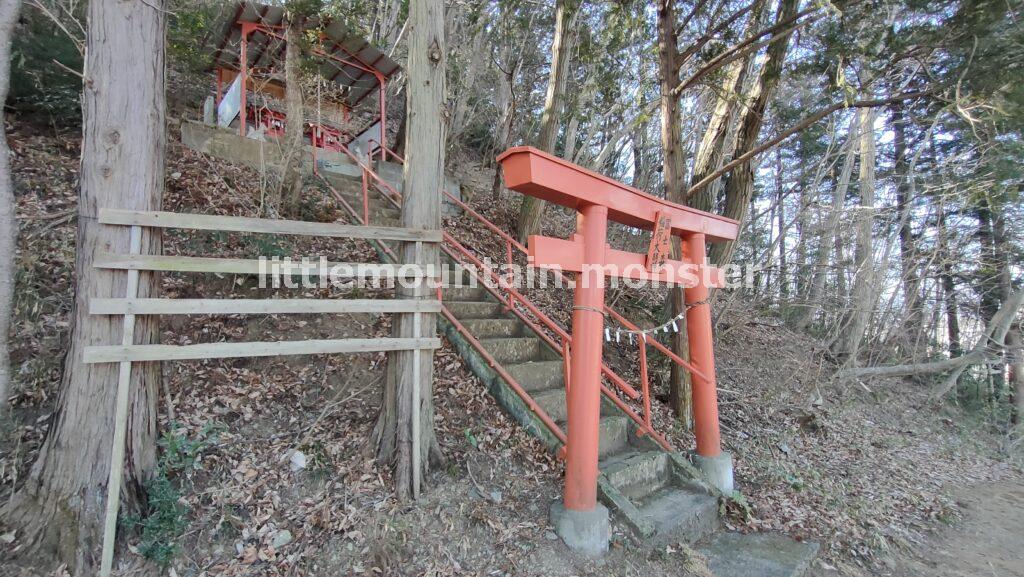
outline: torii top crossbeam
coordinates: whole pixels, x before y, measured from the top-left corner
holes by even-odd
[[[507,150],[497,158],[504,168],[507,187],[549,202],[578,210],[583,204],[596,204],[608,207],[609,220],[650,231],[653,227],[659,212],[671,218],[672,234],[703,233],[710,242],[736,239],[739,224],[734,220],[698,210],[661,199],[597,173],[531,147],[521,146]]]

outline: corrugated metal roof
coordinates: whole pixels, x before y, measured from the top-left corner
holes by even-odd
[[[399,65],[341,22],[312,19],[305,23],[306,29],[322,29],[324,36],[322,51],[348,63],[318,56],[320,75],[345,88],[345,102],[353,108],[366,98],[377,94],[378,82],[371,69],[388,78],[400,69]],[[213,60],[215,66],[238,69],[240,64],[241,22],[257,23],[270,27],[282,26],[284,19],[284,10],[282,6],[259,4],[251,2],[238,2],[230,12]],[[257,29],[250,34],[247,47],[247,64],[250,69],[259,68],[283,72],[285,49],[282,30],[274,33]]]

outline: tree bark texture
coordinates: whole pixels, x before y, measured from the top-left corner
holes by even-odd
[[[562,105],[568,73],[570,49],[569,32],[579,0],[556,0],[555,29],[553,38],[551,67],[538,140],[538,148],[543,151],[554,154],[560,121]],[[545,202],[530,196],[524,195],[517,224],[516,235],[521,243],[526,244],[528,237],[539,233]]]
[[[1008,380],[1010,394],[1011,414],[1011,423],[1018,426],[1024,416],[1024,339],[1022,339],[1022,326],[1018,324],[1010,329],[1005,338],[1005,345],[1007,350]]]
[[[786,250],[787,246],[786,240],[787,234],[787,228],[785,206],[785,196],[782,175],[784,169],[780,149],[776,149],[776,180],[775,184],[776,192],[776,222],[779,233],[778,244],[778,253],[779,269],[778,280],[780,301],[786,301],[789,296],[789,275]]]
[[[114,422],[118,364],[82,364],[84,346],[117,344],[121,341],[122,317],[87,314],[91,298],[124,298],[127,273],[93,268],[94,255],[99,251],[128,253],[129,227],[98,225],[96,218],[101,207],[159,211],[163,194],[165,150],[165,1],[125,2],[110,0],[91,0],[88,11],[87,53],[83,98],[83,132],[75,279],[76,283],[70,343],[57,402],[46,439],[23,487],[17,492],[2,513],[6,524],[16,529],[25,554],[66,564],[76,575],[92,576],[98,564]],[[143,494],[142,486],[155,465],[156,406],[160,372],[159,363],[133,363],[122,507],[127,514],[137,510]],[[155,343],[159,337],[156,317],[139,316],[135,325],[136,344]],[[159,286],[156,274],[141,273],[138,297],[155,297]],[[159,235],[143,229],[143,253],[160,254]]]
[[[10,164],[10,151],[6,136],[4,107],[10,87],[10,69],[12,36],[21,7],[21,0],[0,0],[0,422],[6,419],[6,415],[11,384],[11,376],[8,340],[14,303],[16,252],[18,229],[16,218],[16,206]]]
[[[723,81],[715,100],[715,104],[695,153],[689,186],[696,185],[714,171],[720,168],[725,157],[731,128],[737,115],[737,111],[753,55],[728,63],[725,70]],[[721,185],[721,178],[696,192],[690,199],[689,205],[700,210],[711,212],[715,209]],[[750,37],[757,28],[762,16],[765,2],[760,0],[752,8],[742,37]]]
[[[285,84],[286,113],[285,156],[286,161],[282,185],[282,196],[284,200],[283,212],[294,217],[299,213],[303,183],[302,169],[304,148],[305,110],[301,83],[302,19],[298,14],[290,14],[286,31]]]
[[[725,151],[729,126],[728,120],[732,115],[738,95],[741,90],[745,65],[743,61],[736,61],[727,68],[721,91],[716,100],[715,105],[695,154],[691,179],[691,185],[700,181],[713,171],[720,167]],[[695,208],[709,212],[714,210],[717,198],[717,187],[709,185],[697,192],[689,203]]]
[[[444,5],[441,0],[419,0],[410,4],[408,76],[407,140],[402,212],[402,226],[417,229],[437,230],[441,228],[440,191],[443,187],[447,125],[445,110],[445,60]],[[413,461],[411,451],[412,423],[413,351],[391,353],[383,405],[374,432],[378,460],[394,464],[396,491],[401,500],[413,496]],[[433,351],[420,351],[420,463],[425,474],[431,462],[440,463],[441,455],[433,430]],[[396,337],[410,338],[436,335],[436,320],[433,315],[423,314],[419,335],[415,334],[412,314],[396,315],[393,330]],[[418,253],[415,243],[404,243],[400,251],[402,262],[438,266],[439,246],[425,242]],[[425,285],[419,288],[396,288],[398,298],[434,299],[437,295]]]
[[[768,47],[765,61],[757,83],[756,93],[742,118],[734,154],[738,157],[755,149],[759,138],[768,104],[780,79],[789,44],[791,32],[782,35]],[[725,187],[725,216],[742,222],[746,217],[746,211],[754,190],[754,172],[751,162],[747,160],[734,168]],[[719,266],[727,264],[731,261],[735,246],[735,240],[712,244],[709,261]],[[781,23],[790,20],[797,15],[798,0],[781,0],[776,16],[776,22]]]
[[[841,362],[856,362],[856,358],[872,312],[875,294],[873,244],[872,234],[874,217],[875,177],[876,150],[874,128],[875,112],[871,109],[866,108],[859,111],[860,123],[860,156],[859,177],[860,201],[855,218],[856,228],[856,245],[854,259],[854,283],[848,309],[832,347],[832,353]]]
[[[686,205],[686,199],[682,196],[685,192],[685,162],[681,139],[681,121],[678,98],[673,91],[678,80],[677,75],[678,46],[675,30],[676,20],[673,0],[662,0],[658,7],[658,40],[661,130],[661,141],[664,158],[663,175],[666,199]],[[669,390],[669,403],[673,411],[688,430],[692,426],[691,381],[689,372],[672,362],[670,371]],[[680,331],[671,334],[671,347],[674,353],[684,359],[689,358],[685,317],[678,323]],[[683,291],[680,287],[673,287],[668,294],[670,314],[675,317],[685,310]],[[672,247],[673,259],[682,257],[679,238],[673,238]]]
[[[936,229],[937,257],[940,263],[940,277],[945,311],[948,347],[950,357],[955,357],[962,354],[962,350],[959,321],[959,305],[956,291],[955,272],[953,265],[953,256],[949,249],[948,233],[946,223],[947,215],[941,202],[937,204]]]

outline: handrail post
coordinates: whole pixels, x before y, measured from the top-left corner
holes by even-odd
[[[219,107],[223,96],[223,67],[218,66],[217,70],[216,79],[216,87],[215,106]]]
[[[363,168],[361,177],[362,187],[363,213],[363,225],[369,225],[369,210],[368,187],[368,180],[367,169]]]
[[[506,272],[506,291],[509,304],[509,309],[511,309],[512,301],[511,292],[512,294],[512,286],[514,282],[514,275],[512,266],[513,264],[513,257],[511,241],[507,239],[505,243],[506,247],[506,263],[507,267]]]
[[[319,175],[317,164],[317,151],[318,125],[310,125],[311,146],[312,166],[312,171],[314,175]]]
[[[731,456],[721,450],[710,303],[707,302],[709,291],[705,277],[706,267],[706,239],[704,233],[691,233],[682,238],[683,257],[687,262],[699,265],[697,284],[684,290],[686,306],[687,330],[691,362],[701,373],[692,375],[692,396],[696,445],[695,465],[703,471],[710,482],[725,493],[733,491],[733,477]]]

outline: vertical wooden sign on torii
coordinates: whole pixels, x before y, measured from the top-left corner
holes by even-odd
[[[570,240],[531,235],[527,244],[532,266],[578,272],[573,306],[570,378],[567,395],[567,418],[566,469],[563,503],[552,510],[554,525],[566,544],[580,551],[599,554],[608,547],[608,510],[597,504],[597,490],[602,342],[604,326],[604,292],[606,276],[653,281],[683,286],[685,290],[687,329],[691,362],[694,366],[692,390],[696,445],[695,463],[720,490],[732,491],[731,457],[721,451],[718,416],[710,307],[706,302],[709,288],[724,285],[722,272],[706,264],[706,242],[734,240],[738,233],[738,222],[660,199],[531,147],[515,147],[499,156],[507,188],[547,201],[578,210],[577,231]],[[606,241],[608,220],[653,232],[647,255],[611,249]],[[681,237],[682,261],[670,259],[672,235]]]

